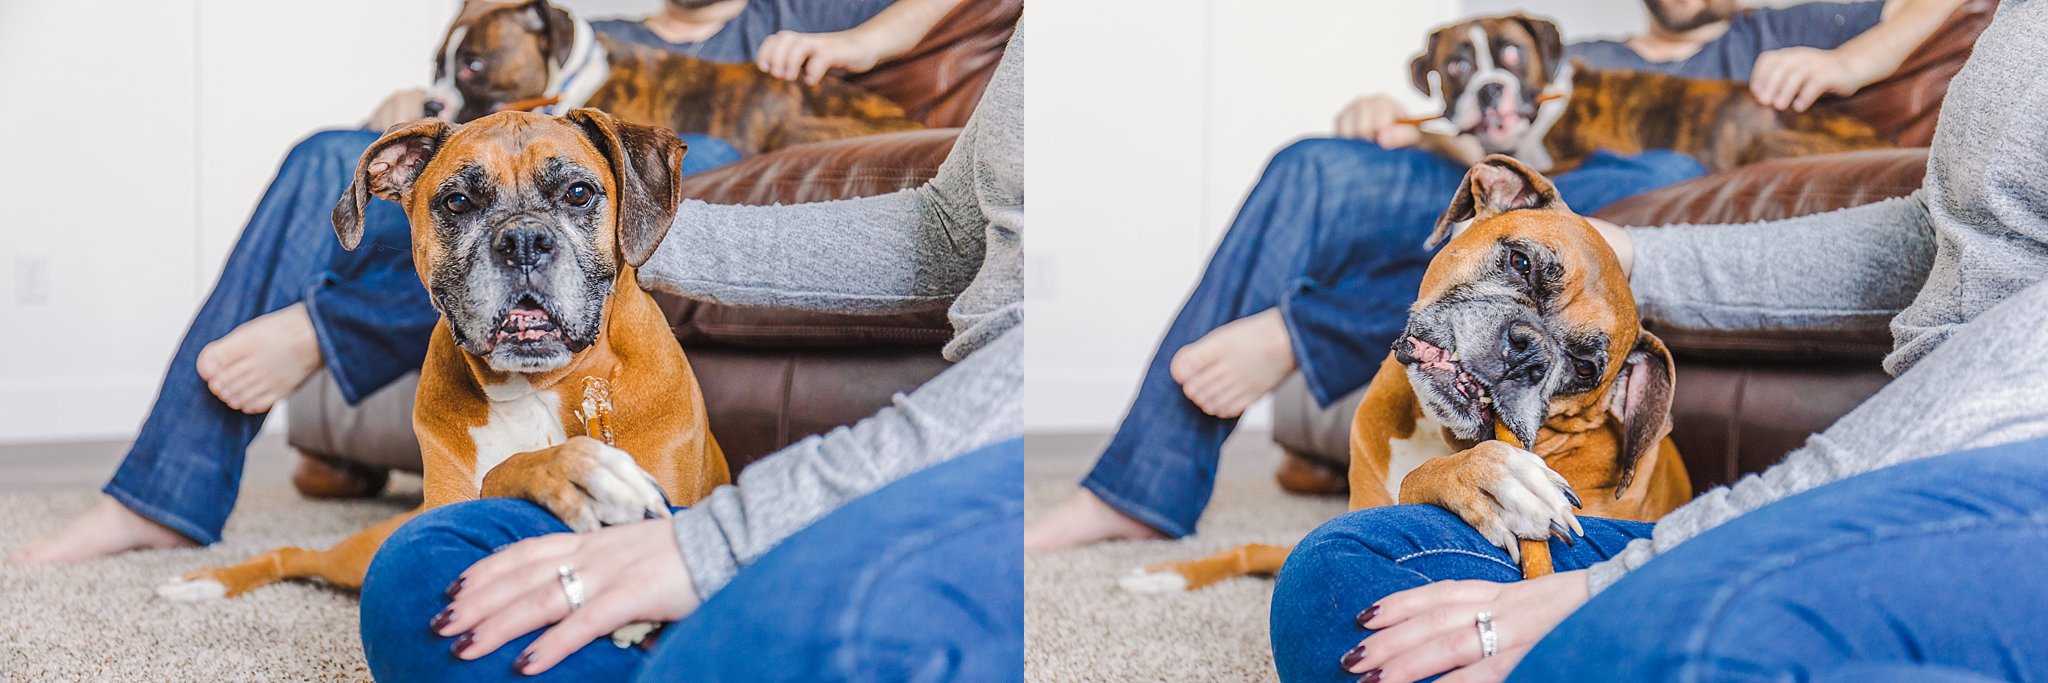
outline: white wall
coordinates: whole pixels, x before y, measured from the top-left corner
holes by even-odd
[[[1026,242],[1028,275],[1027,418],[1030,428],[1043,431],[1092,431],[1110,428],[1120,419],[1155,345],[1268,156],[1291,139],[1327,132],[1336,111],[1353,95],[1381,90],[1413,98],[1405,67],[1429,28],[1458,16],[1455,2],[1390,3],[1349,0],[1135,0],[1111,3],[1040,2],[1030,9],[1034,49],[1028,63],[1028,169],[1033,233]]]
[[[0,90],[9,106],[0,107],[0,144],[9,162],[0,167],[0,264],[0,442],[126,438],[138,427],[174,348],[258,198],[291,143],[321,128],[359,125],[382,97],[396,88],[424,84],[430,76],[430,54],[461,0],[360,0],[329,2],[258,0],[170,0],[109,4],[51,0],[0,1]],[[564,4],[597,16],[658,7],[658,0],[589,0]]]

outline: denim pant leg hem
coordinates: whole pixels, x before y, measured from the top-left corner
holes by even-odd
[[[1193,529],[1179,524],[1160,514],[1114,493],[1108,483],[1097,481],[1092,473],[1079,484],[1091,492],[1104,502],[1119,511],[1175,539],[1193,534]]]
[[[174,530],[203,545],[211,545],[221,541],[219,530],[209,531],[194,523],[147,502],[121,487],[118,479],[103,486],[102,491],[138,515]]]
[[[1312,280],[1301,278],[1291,289],[1280,296],[1275,307],[1278,311],[1289,338],[1289,345],[1299,372],[1317,406],[1326,408],[1339,397],[1334,396],[1317,370],[1316,364],[1308,347],[1306,336],[1298,326],[1291,312],[1293,294],[1312,284]]]
[[[318,292],[338,279],[332,272],[325,273],[307,288],[301,300],[304,305],[315,334],[316,344],[320,350],[325,368],[346,403],[352,406],[357,404],[365,397],[365,393],[359,390],[343,363],[344,356],[333,340],[334,335],[319,312]]]

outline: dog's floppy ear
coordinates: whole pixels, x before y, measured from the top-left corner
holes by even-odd
[[[1431,94],[1428,77],[1436,60],[1439,35],[1447,29],[1439,29],[1434,31],[1426,38],[1424,51],[1411,60],[1410,66],[1412,83],[1417,90],[1425,94]]]
[[[1462,222],[1522,209],[1567,209],[1555,187],[1548,178],[1507,155],[1495,154],[1483,159],[1469,170],[1446,212],[1440,217],[1424,246],[1432,250],[1447,240],[1452,226]]]
[[[455,126],[439,119],[427,118],[395,125],[369,147],[360,158],[354,177],[333,210],[332,219],[335,231],[345,249],[352,250],[360,243],[363,231],[363,210],[371,195],[402,203],[420,173],[436,153]]]
[[[1522,25],[1534,38],[1543,66],[1546,80],[1556,79],[1563,62],[1565,46],[1556,22],[1523,14],[1517,14],[1510,17]]]
[[[543,51],[552,64],[565,65],[573,49],[575,38],[575,21],[568,11],[553,5],[547,0],[532,0],[521,8],[520,23],[540,38]]]
[[[1644,457],[1652,455],[1671,428],[1669,418],[1674,395],[1675,373],[1672,357],[1659,338],[1644,329],[1628,355],[1611,388],[1609,410],[1624,428],[1619,457],[1620,474],[1616,488],[1616,497],[1620,498],[1636,474],[1636,467]]]
[[[618,246],[627,263],[637,268],[651,258],[672,224],[676,210],[682,199],[680,192],[680,166],[688,145],[666,129],[623,122],[598,109],[582,108],[567,113],[567,119],[582,129],[585,135],[611,165],[617,194],[615,204],[618,226]]]

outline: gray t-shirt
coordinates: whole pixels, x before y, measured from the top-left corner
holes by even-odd
[[[768,36],[783,30],[811,33],[842,31],[860,25],[892,4],[895,0],[749,0],[743,10],[714,35],[702,41],[690,43],[673,43],[663,40],[638,20],[612,19],[591,22],[593,29],[611,39],[650,46],[716,62],[743,63],[754,61],[757,49]]]
[[[1747,81],[1759,54],[1792,46],[1833,50],[1879,23],[1884,4],[1883,0],[1867,0],[1854,2],[1814,2],[1778,8],[1751,8],[1732,16],[1728,31],[1686,59],[1664,62],[1649,62],[1622,42],[1605,40],[1574,43],[1566,47],[1566,55],[1597,69],[1654,72],[1692,78]]]

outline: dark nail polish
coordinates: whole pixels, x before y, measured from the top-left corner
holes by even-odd
[[[452,600],[457,596],[464,586],[466,582],[466,577],[459,577],[449,585],[444,592],[447,598]]]
[[[1345,653],[1340,660],[1342,667],[1348,670],[1359,662],[1365,654],[1365,645],[1361,643]]]
[[[464,633],[456,638],[451,648],[451,653],[459,658],[463,654],[465,650],[473,644],[474,639],[472,633]]]
[[[515,672],[524,675],[527,667],[533,660],[533,653],[529,651],[521,654],[513,663],[513,668]]]
[[[1379,610],[1379,605],[1372,605],[1358,614],[1356,618],[1356,622],[1360,628],[1366,628],[1366,624],[1376,616]]]
[[[1357,683],[1378,683],[1382,675],[1380,670],[1376,669],[1366,673],[1357,680]]]
[[[433,618],[430,623],[430,630],[437,633],[451,621],[453,616],[452,609],[444,609]]]

